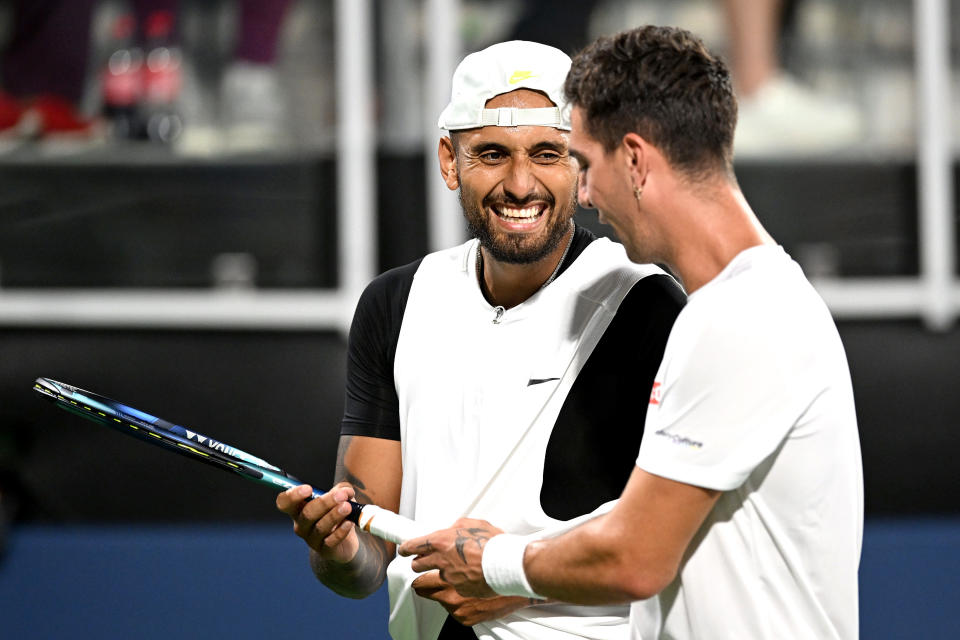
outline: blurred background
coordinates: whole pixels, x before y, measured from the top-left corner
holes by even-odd
[[[956,425],[960,424],[956,182],[960,129],[960,2],[955,0],[634,0],[0,0],[0,637],[55,638],[84,631],[92,637],[255,637],[285,631],[355,638],[386,638],[386,593],[358,603],[338,598],[312,579],[304,547],[274,506],[271,491],[122,437],[42,403],[29,388],[40,375],[102,393],[251,451],[322,487],[331,481],[342,406],[346,333],[356,297],[373,275],[465,238],[455,194],[447,193],[436,168],[437,116],[448,98],[450,77],[462,55],[507,38],[538,40],[574,52],[598,35],[650,22],[693,29],[730,62],[741,103],[735,165],[743,190],[763,223],[804,268],[833,310],[848,352],[855,386],[864,459],[867,519],[861,574],[861,625],[863,638],[956,638],[960,532]],[[607,236],[592,212],[579,212],[578,221]]]

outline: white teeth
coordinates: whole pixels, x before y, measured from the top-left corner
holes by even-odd
[[[535,217],[540,214],[541,210],[540,207],[528,207],[530,208],[516,209],[512,209],[500,208],[498,212],[502,217],[526,219]]]

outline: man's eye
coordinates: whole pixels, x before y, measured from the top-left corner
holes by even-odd
[[[542,163],[552,163],[557,161],[561,158],[560,154],[553,152],[541,152],[534,157],[535,160]]]
[[[498,151],[487,151],[480,155],[481,160],[488,162],[498,162],[504,158],[504,154]]]

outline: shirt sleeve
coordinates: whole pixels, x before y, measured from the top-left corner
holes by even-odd
[[[694,485],[720,490],[731,490],[741,485],[755,468],[780,446],[796,419],[797,398],[804,395],[794,368],[797,362],[790,342],[765,325],[766,320],[741,314],[726,318],[703,314],[690,318],[681,313],[670,339],[649,401],[644,435],[636,465],[653,474]]]
[[[361,295],[352,322],[348,340],[344,410],[340,431],[341,435],[356,435],[400,440],[399,405],[393,373],[394,361],[402,320],[414,275],[421,262],[417,262],[386,272],[372,281]]]

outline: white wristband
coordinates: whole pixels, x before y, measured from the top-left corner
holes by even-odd
[[[526,546],[529,540],[523,536],[508,534],[500,534],[489,539],[485,544],[481,560],[484,577],[488,585],[496,592],[501,595],[521,596],[542,599],[544,598],[534,592],[525,575],[523,567],[523,559]]]

